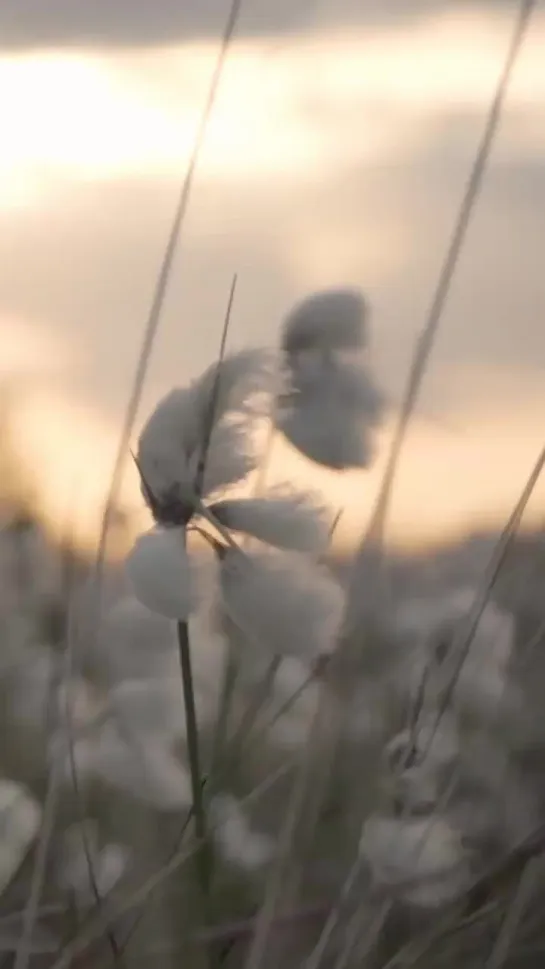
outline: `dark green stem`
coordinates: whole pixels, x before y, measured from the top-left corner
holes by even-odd
[[[192,789],[194,826],[197,840],[202,846],[197,853],[197,859],[202,890],[205,899],[208,895],[210,880],[209,851],[207,841],[207,830],[200,762],[197,721],[194,694],[188,623],[184,622],[178,622],[177,626],[185,712],[188,757]]]
[[[207,788],[215,789],[218,772],[221,768],[224,751],[228,744],[230,716],[235,690],[238,671],[238,664],[232,648],[228,643],[223,678],[223,682],[217,719],[214,732]]]

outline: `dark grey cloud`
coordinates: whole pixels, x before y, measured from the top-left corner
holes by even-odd
[[[96,46],[167,43],[198,37],[220,36],[231,0],[4,0],[0,5],[0,49],[9,49],[57,46]],[[244,0],[238,29],[242,35],[264,35],[323,27],[355,24],[404,22],[447,7],[508,6],[514,0],[442,0],[358,0]]]

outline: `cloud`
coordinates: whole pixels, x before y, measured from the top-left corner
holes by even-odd
[[[282,314],[303,292],[344,281],[364,286],[372,300],[375,367],[394,403],[399,400],[416,334],[424,319],[507,42],[509,21],[436,17],[404,31],[345,33],[284,43],[280,49],[259,40],[240,42],[233,50],[229,70],[197,174],[143,402],[143,412],[166,388],[195,374],[215,353],[233,271],[239,278],[230,344],[274,342]],[[14,320],[24,324],[24,352],[36,364],[44,347],[71,346],[69,364],[49,382],[57,403],[48,410],[40,399],[26,414],[29,447],[52,472],[47,494],[56,495],[54,450],[63,447],[62,481],[72,480],[69,458],[106,480],[115,434],[126,402],[144,324],[186,162],[189,143],[213,64],[213,45],[201,42],[172,48],[83,53],[9,55],[0,64],[3,87],[17,93],[2,111],[0,278],[1,338],[14,346]],[[539,308],[543,301],[543,207],[545,203],[542,102],[545,93],[544,22],[538,19],[516,74],[492,163],[471,227],[424,388],[396,522],[397,531],[429,533],[486,512],[486,503],[505,509],[541,432],[531,415],[542,411],[543,397],[527,393],[545,369],[545,342]],[[370,479],[355,481],[351,502],[368,502]],[[501,487],[494,484],[503,463],[510,469]],[[437,466],[437,497],[429,495]],[[52,431],[41,435],[40,417]]]
[[[175,0],[95,0],[47,0],[4,0],[0,7],[0,49],[21,49],[55,47],[96,47],[168,44],[178,41],[219,36],[225,22],[230,0],[200,0],[194,2]],[[371,0],[245,0],[239,20],[240,35],[254,37],[341,26],[360,26],[364,24],[406,24],[438,8],[433,0]],[[473,8],[502,7],[513,5],[512,0],[467,0],[461,3],[451,0],[444,6]]]

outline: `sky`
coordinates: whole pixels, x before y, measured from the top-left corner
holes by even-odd
[[[233,272],[238,282],[230,339],[232,348],[275,342],[283,315],[303,294],[328,285],[360,285],[371,300],[374,369],[392,404],[375,466],[368,474],[323,475],[277,443],[274,475],[315,483],[346,510],[339,533],[343,543],[353,543],[372,506],[416,336],[422,325],[509,40],[515,7],[505,3],[429,2],[410,4],[385,0],[381,4],[340,0],[245,0],[199,164],[138,421],[163,392],[195,375],[215,355]],[[23,459],[38,482],[45,513],[54,524],[63,521],[75,493],[81,541],[92,541],[153,288],[214,64],[227,4],[216,0],[184,5],[173,0],[97,2],[54,0],[45,6],[40,0],[7,0],[0,7],[0,128],[0,374],[9,378],[17,399],[16,438]],[[497,524],[509,512],[541,448],[545,410],[544,246],[545,242],[545,13],[538,9],[515,73],[492,161],[457,272],[404,456],[391,515],[390,536],[396,542],[425,543],[486,523]],[[127,501],[137,503],[136,483],[129,470],[123,490]],[[531,520],[539,520],[545,485],[531,508]]]

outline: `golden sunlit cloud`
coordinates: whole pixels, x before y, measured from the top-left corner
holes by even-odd
[[[18,459],[31,487],[35,486],[38,511],[59,539],[69,533],[75,542],[84,549],[91,550],[95,548],[117,444],[116,429],[95,411],[62,393],[57,394],[50,388],[34,386],[18,399],[18,405],[13,414],[11,426]],[[138,484],[135,475],[128,473],[119,497],[122,505],[137,509],[140,502]]]
[[[42,328],[31,326],[28,322],[0,316],[0,343],[1,347],[0,368],[0,383],[7,379],[34,379],[38,376],[66,373],[74,363],[75,349],[67,340]]]
[[[509,27],[508,17],[443,14],[406,29],[319,35],[286,40],[266,39],[239,42],[232,47],[200,164],[203,179],[311,177],[343,163],[375,161],[422,138],[434,116],[451,108],[480,107],[490,98],[505,50]],[[63,179],[97,179],[128,175],[178,175],[187,162],[217,55],[217,43],[194,43],[157,49],[122,49],[102,53],[57,51],[5,55],[0,60],[0,88],[10,94],[1,102],[0,206],[32,204],[41,191],[52,193]],[[509,103],[520,115],[516,132],[526,145],[541,151],[545,145],[545,127],[532,119],[531,108],[545,96],[544,21],[536,19],[533,34],[513,79]]]
[[[511,24],[508,16],[457,16],[437,15],[414,26],[371,32],[237,42],[232,49],[199,166],[199,178],[228,186],[249,179],[264,193],[271,178],[298,184],[333,174],[338,178],[346,167],[398,163],[432,141],[433,126],[454,111],[483,112],[490,99],[505,53]],[[0,207],[36,206],[43,197],[61,196],[68,182],[141,177],[180,178],[188,159],[217,54],[217,43],[194,43],[158,49],[111,50],[103,53],[51,51],[0,57],[0,86],[11,95],[1,101]],[[479,521],[499,525],[511,509],[541,445],[542,426],[536,416],[545,412],[545,391],[529,387],[526,374],[488,372],[481,368],[440,374],[445,423],[453,422],[453,433],[416,419],[406,446],[390,518],[390,541],[397,543],[426,543],[455,534]],[[44,382],[25,392],[16,416],[16,435],[22,459],[39,483],[41,510],[59,533],[72,513],[77,540],[85,547],[94,547],[116,446],[115,426],[57,385],[55,392]],[[310,221],[298,210],[282,229],[290,238],[279,247],[294,279],[323,285],[361,276],[361,267],[383,259],[386,272],[406,256],[411,226],[373,223],[365,234],[344,218],[321,234],[319,210]],[[537,18],[512,82],[507,113],[508,136],[500,141],[498,155],[505,160],[518,152],[526,159],[545,151],[542,103],[545,97],[545,21]],[[316,470],[282,444],[275,449],[274,476],[321,488],[334,508],[347,508],[336,537],[345,548],[352,548],[370,513],[383,466],[389,427],[376,468],[368,474],[337,476]],[[53,339],[52,332],[18,320],[0,320],[3,368],[10,375],[33,372],[74,374],[77,362],[73,347]],[[134,469],[128,471],[121,499],[132,507],[142,507]],[[537,521],[545,490],[542,485],[528,515]]]

